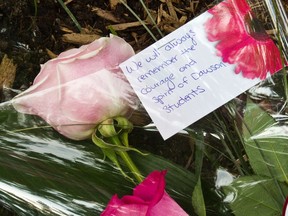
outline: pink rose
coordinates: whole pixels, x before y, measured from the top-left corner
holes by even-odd
[[[47,62],[41,67],[41,71],[35,79],[32,86],[25,91],[14,98],[12,103],[16,110],[23,113],[37,115],[42,118],[55,129],[66,137],[77,140],[89,138],[93,132],[96,125],[108,118],[119,116],[123,116],[128,117],[138,104],[138,100],[131,87],[119,67],[119,64],[134,55],[133,48],[121,38],[112,35],[109,37],[101,38],[89,44],[61,53],[58,57]]]
[[[127,195],[119,199],[116,194],[111,199],[101,216],[158,216],[189,216],[165,191],[165,177],[166,171],[154,171],[140,184],[134,188],[133,195]]]

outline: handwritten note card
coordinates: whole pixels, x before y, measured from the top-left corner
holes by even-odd
[[[126,61],[120,65],[121,68],[149,114],[164,139],[168,138],[185,128],[256,84],[261,80],[258,78],[252,79],[248,79],[234,72],[235,68],[235,64],[224,63],[221,57],[216,55],[217,51],[215,47],[216,43],[208,40],[204,26],[207,21],[212,15],[206,12],[155,43]]]

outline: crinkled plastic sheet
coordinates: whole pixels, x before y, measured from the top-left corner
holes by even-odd
[[[11,89],[5,89],[14,96],[11,100],[1,103],[0,112],[1,125],[0,158],[0,191],[1,203],[20,215],[100,215],[114,194],[122,195],[131,194],[134,186],[129,177],[131,170],[126,169],[123,161],[117,161],[118,157],[114,155],[114,151],[121,151],[121,155],[132,149],[128,145],[125,135],[130,131],[130,124],[122,124],[123,120],[119,116],[132,120],[131,114],[141,113],[141,107],[138,99],[119,68],[120,63],[134,54],[132,47],[120,37],[111,35],[87,45],[61,53],[58,57],[47,62],[41,66],[41,70],[30,87],[22,92]],[[193,173],[186,173],[185,169],[155,155],[145,155],[129,151],[129,155],[144,176],[155,170],[168,169],[166,190],[177,200],[188,213],[192,209],[187,191],[191,190],[196,181]],[[115,129],[117,134],[125,136],[119,138],[125,145],[116,146],[112,141],[117,138],[106,139],[111,142],[107,144],[103,137]],[[135,119],[134,124],[139,126],[146,115],[142,110],[142,115]],[[127,172],[126,176],[122,176],[121,168]],[[112,54],[117,46],[117,53]],[[117,123],[116,128],[110,128]],[[104,131],[100,136],[100,129]]]
[[[207,214],[212,215],[221,212],[226,215],[232,214],[239,215],[273,215],[281,213],[281,209],[288,194],[288,162],[287,89],[286,68],[265,80],[241,95],[189,127],[177,136],[186,137],[195,144],[204,146],[206,156],[215,166],[215,180],[214,185],[208,184],[202,184],[203,195],[207,204],[209,190],[214,190],[222,201],[216,205],[206,206]],[[133,184],[126,180],[116,168],[109,161],[103,161],[103,153],[89,141],[74,141],[61,135],[51,128],[43,119],[51,123],[50,116],[42,116],[38,113],[42,118],[17,112],[11,105],[11,101],[1,103],[0,109],[1,128],[0,149],[0,202],[20,215],[98,215],[102,211],[113,194],[117,193],[123,195],[131,192]],[[132,157],[140,168],[147,174],[156,169],[169,169],[167,181],[168,189],[174,196],[180,205],[190,214],[195,214],[192,210],[190,189],[195,187],[195,175],[163,159],[153,156],[141,156],[132,152]],[[251,1],[249,3],[255,15],[280,49],[283,57],[283,62],[287,61],[287,15],[285,5],[277,0]],[[35,101],[36,106],[44,106],[39,102],[43,96],[48,100],[58,100],[49,96],[49,91],[54,91],[64,95],[71,90],[66,85],[75,87],[77,79],[67,84],[57,86],[44,94],[40,91],[34,95],[23,98],[23,103],[30,101]],[[147,136],[154,136],[157,131],[153,124],[149,124],[147,120],[141,133]],[[104,87],[105,91],[97,93],[116,103],[108,90],[112,90],[119,80]],[[83,98],[88,97],[87,101],[92,100],[89,96],[89,88],[83,92],[74,93],[75,98]],[[51,122],[57,130],[65,125],[60,119],[57,123]],[[8,90],[9,94],[16,95],[20,90]],[[148,114],[139,112],[135,125],[141,116]],[[72,108],[75,100],[65,105]],[[208,174],[204,166],[203,173]],[[83,122],[75,122],[81,126]],[[211,180],[203,178],[204,182]],[[222,1],[215,1],[215,5]],[[138,142],[135,138],[131,142]],[[127,109],[134,108],[135,104]],[[72,112],[81,112],[77,109]],[[27,113],[33,114],[31,110]]]
[[[1,180],[0,185],[1,203],[14,212],[20,215],[99,215],[104,209],[109,200],[116,193],[120,196],[127,194],[131,194],[134,184],[122,176],[118,169],[108,159],[104,160],[102,151],[89,140],[77,141],[68,139],[56,132],[38,117],[18,113],[7,103],[1,104],[1,119],[0,172]],[[166,177],[167,185],[166,189],[173,198],[178,201],[187,212],[191,212],[190,197],[186,192],[190,190],[195,181],[195,175],[187,173],[185,169],[170,162],[164,159],[151,154],[144,156],[132,152],[130,156],[145,176],[154,170],[159,170],[164,167],[170,171]],[[176,184],[181,181],[183,184]],[[24,130],[14,130],[24,128]]]
[[[231,170],[224,166],[225,170],[221,169],[217,169],[216,180],[216,187],[220,196],[223,196],[223,202],[228,204],[234,215],[281,215],[288,196],[288,184],[287,180],[288,172],[288,157],[287,96],[287,67],[284,66],[284,69],[266,79],[214,112],[211,126],[215,129],[209,130],[208,136],[220,139],[228,156],[233,162],[237,174],[232,174]],[[266,31],[280,50],[282,57],[282,65],[287,61],[288,31],[287,26],[288,22],[287,15],[287,4],[277,0],[254,1],[248,1],[254,15],[263,26]],[[257,39],[258,24],[251,15],[253,21],[247,21],[248,25],[252,23],[256,34],[252,35]],[[190,126],[196,131],[197,124]],[[246,30],[252,30],[251,26],[247,26]],[[274,62],[274,58],[266,60]],[[271,50],[266,49],[268,55]],[[238,151],[242,146],[242,151]],[[262,52],[263,56],[267,54]],[[257,62],[254,62],[256,68]],[[244,10],[240,8],[239,11]]]

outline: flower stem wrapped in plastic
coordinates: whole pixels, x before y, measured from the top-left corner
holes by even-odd
[[[110,38],[101,38],[89,44],[62,53],[56,58],[49,61],[43,65],[40,72],[34,81],[32,86],[25,91],[14,98],[12,102],[17,111],[28,114],[37,115],[42,118],[57,131],[67,137],[74,140],[82,140],[93,137],[93,141],[103,149],[104,154],[110,158],[121,170],[116,154],[119,154],[134,174],[138,181],[140,182],[142,178],[138,170],[130,159],[126,151],[130,149],[126,138],[125,144],[115,138],[124,133],[116,131],[113,135],[109,134],[109,138],[110,144],[104,141],[105,145],[99,141],[105,138],[105,132],[100,134],[101,138],[95,139],[97,129],[104,124],[108,124],[113,131],[115,117],[124,119],[128,118],[137,106],[139,102],[131,87],[119,68],[119,64],[135,54],[132,47],[122,39],[116,36],[111,35]],[[125,133],[128,133],[127,126],[132,127],[128,121],[121,121],[118,125],[119,128],[125,128]]]

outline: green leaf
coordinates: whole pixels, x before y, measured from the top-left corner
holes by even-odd
[[[244,136],[245,148],[247,154],[249,158],[249,161],[254,171],[258,175],[265,176],[275,178],[280,181],[285,181],[288,185],[288,141],[287,143],[288,135],[288,131],[287,126],[277,124],[275,120],[266,112],[260,108],[260,107],[249,100],[247,103],[247,106],[244,118],[243,132]]]
[[[281,215],[282,209],[284,202],[282,195],[280,194],[276,184],[275,185],[274,179],[257,176],[248,176],[244,177],[241,177],[236,180],[230,185],[224,187],[224,191],[226,195],[226,199],[223,201],[229,202],[231,208],[236,216],[256,216],[254,215],[268,216]],[[279,183],[281,189],[288,195],[288,186],[283,183]]]
[[[194,209],[198,216],[206,216],[206,208],[204,199],[202,190],[201,179],[199,178],[197,183],[193,191],[192,196],[192,204],[194,208]]]
[[[194,162],[196,167],[195,168],[195,175],[198,180],[196,185],[194,188],[192,195],[192,204],[197,215],[200,216],[206,216],[206,208],[202,190],[201,177],[201,172],[203,163],[204,151],[204,140],[203,133],[201,132],[190,132],[189,134],[190,136],[195,138],[195,160]]]
[[[250,137],[254,135],[260,134],[267,128],[275,124],[275,120],[266,112],[260,108],[257,104],[253,103],[250,99],[247,99],[246,111],[245,112],[244,118],[243,133],[244,139],[248,140],[252,138]]]
[[[94,215],[99,215],[106,206],[112,195],[117,194],[121,196],[132,193],[133,184],[125,179],[117,168],[108,160],[103,161],[103,152],[91,141],[72,141],[60,135],[51,128],[45,126],[44,122],[37,117],[19,114],[10,107],[0,106],[0,200],[20,215],[75,215],[79,216]],[[142,173],[145,177],[154,170],[160,170],[167,169],[168,171],[166,178],[167,186],[167,191],[187,213],[193,215],[191,204],[191,194],[196,182],[194,175],[181,167],[170,162],[160,157],[151,154],[144,156],[137,153],[130,153],[131,157]],[[28,127],[32,129],[20,131]],[[19,132],[12,132],[17,129]]]

